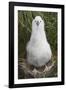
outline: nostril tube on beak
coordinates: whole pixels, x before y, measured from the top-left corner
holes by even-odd
[[[37,26],[39,25],[39,21],[36,22]]]

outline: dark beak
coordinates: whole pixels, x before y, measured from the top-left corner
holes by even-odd
[[[39,21],[36,22],[37,26],[39,26]]]

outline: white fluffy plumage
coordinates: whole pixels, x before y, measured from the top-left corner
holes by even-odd
[[[45,31],[44,22],[40,16],[36,16],[34,20],[33,18],[32,25],[32,31],[30,39],[28,43],[27,44],[26,50],[27,52],[27,62],[30,64],[35,66],[36,67],[40,67],[44,65],[50,60],[51,60],[51,58],[52,54],[51,49],[46,37]]]

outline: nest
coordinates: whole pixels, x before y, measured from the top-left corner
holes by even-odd
[[[18,66],[18,78],[20,79],[33,78],[39,78],[50,77],[54,77],[52,76],[56,77],[57,75],[57,63],[54,61],[50,63],[49,61],[46,65],[45,65],[42,67],[37,68],[33,66],[28,64],[25,59],[21,59],[23,58],[19,59]]]

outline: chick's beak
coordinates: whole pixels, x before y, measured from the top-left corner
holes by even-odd
[[[39,21],[36,22],[37,26],[39,26]]]

